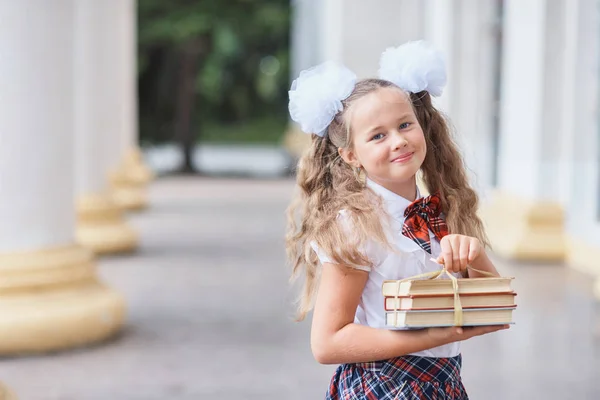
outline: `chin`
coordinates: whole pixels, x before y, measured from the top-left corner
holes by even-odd
[[[409,181],[414,178],[418,171],[418,170],[413,167],[411,168],[407,168],[401,171],[393,171],[396,173],[391,173],[390,175],[390,179],[398,181]]]
[[[379,177],[379,180],[394,184],[403,184],[408,183],[414,180],[415,175],[411,175],[390,175],[382,177]]]

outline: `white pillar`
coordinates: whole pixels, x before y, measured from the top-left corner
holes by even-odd
[[[600,18],[598,10],[598,3],[594,0],[576,0],[567,3],[566,10],[567,23],[564,60],[565,74],[562,110],[564,117],[561,146],[565,151],[560,161],[569,167],[560,177],[562,199],[567,205],[567,230],[568,240],[567,261],[569,265],[577,269],[594,275],[596,279],[595,289],[596,297],[600,298],[600,218],[600,118],[598,112],[599,103],[600,77]]]
[[[0,179],[0,296],[0,354],[35,352],[75,346],[104,339],[118,330],[123,318],[123,302],[121,297],[96,281],[91,253],[75,245],[73,98],[74,1],[43,3],[33,0],[23,0],[18,2],[0,2],[0,9],[3,21],[0,25],[0,99]]]
[[[33,7],[28,11],[27,2],[5,2],[1,7],[4,22],[0,26],[0,56],[3,60],[0,64],[0,100],[3,105],[0,110],[0,216],[0,253],[29,250],[33,248],[52,248],[72,242],[75,222],[74,214],[72,170],[73,166],[72,119],[73,113],[71,52],[72,48],[72,13],[69,9],[70,2],[66,2],[60,7]]]
[[[424,37],[445,55],[448,81],[441,97],[432,99],[437,108],[449,117],[452,126],[456,132],[455,137],[465,161],[470,183],[484,199],[494,182],[495,159],[495,146],[496,96],[495,85],[498,78],[498,52],[499,48],[498,33],[499,4],[496,0],[425,0]]]
[[[117,113],[115,117],[118,123],[118,127],[114,133],[116,137],[113,150],[116,157],[113,167],[112,181],[114,189],[114,199],[121,208],[128,210],[135,210],[144,208],[148,205],[145,193],[146,185],[152,180],[153,174],[144,163],[138,142],[137,61],[137,46],[136,23],[137,17],[136,0],[110,0],[111,6],[115,8],[114,32],[119,37],[113,50],[114,61],[117,71],[118,92],[119,96]]]
[[[447,11],[452,13],[452,30],[444,36],[454,38],[453,43],[447,43],[450,63],[450,72],[449,79],[450,89],[446,94],[446,102],[452,124],[456,129],[456,135],[467,165],[471,183],[483,198],[493,185],[495,162],[495,129],[497,96],[495,87],[499,78],[499,11],[498,2],[494,0],[455,0],[452,9]],[[442,42],[450,42],[446,38]]]
[[[121,53],[120,57],[121,63],[121,76],[122,80],[121,91],[123,98],[123,102],[121,122],[121,157],[123,157],[130,151],[138,146],[137,91],[137,19],[136,0],[121,0],[119,3],[120,11],[119,15],[121,28],[119,41]]]
[[[110,2],[93,0],[79,0],[76,4],[75,51],[75,66],[74,70],[75,92],[76,178],[76,188],[78,219],[77,241],[97,253],[110,253],[133,250],[137,244],[136,236],[132,229],[126,225],[121,211],[108,190],[108,178],[106,172],[111,166],[111,154],[114,150],[113,135],[119,128],[114,113],[121,111],[118,87],[113,81],[115,77],[111,72],[114,68],[107,67],[114,62],[113,49],[119,38],[107,33],[107,27],[114,23]]]
[[[433,99],[434,105],[446,114],[451,115],[453,111],[453,102],[450,100],[456,83],[453,76],[454,70],[454,47],[456,43],[455,36],[455,32],[457,28],[456,13],[455,9],[457,5],[456,0],[427,0],[424,2],[427,11],[424,17],[424,35],[425,39],[433,44],[438,49],[443,52],[446,63],[448,80],[442,96]]]
[[[582,226],[600,228],[599,187],[600,161],[600,118],[598,114],[600,82],[600,41],[598,37],[600,33],[600,18],[598,12],[598,3],[593,0],[576,0],[567,4],[567,16],[569,20],[564,61],[568,77],[565,81],[560,114],[564,115],[560,144],[564,150],[560,163],[571,166],[558,183],[561,187],[563,201],[570,206],[569,219],[569,231],[576,236],[583,235],[589,237],[591,241],[600,246],[600,231],[580,230]]]
[[[499,184],[502,189],[516,193],[527,199],[557,201],[558,197],[557,173],[560,156],[561,85],[557,83],[562,81],[562,58],[564,23],[561,18],[564,14],[562,1],[547,2],[542,0],[535,0],[524,2],[509,0],[506,4],[506,38],[505,47],[500,152]]]
[[[323,12],[323,0],[291,0],[291,31],[290,62],[291,66],[290,71],[290,82],[294,80],[302,70],[312,67],[320,62],[321,52],[320,46],[323,39],[321,30],[324,28],[319,23],[315,23],[321,16]]]
[[[378,0],[366,2],[361,0],[323,0],[324,4],[321,12],[322,52],[321,59],[338,61],[343,63],[357,74],[359,78],[376,77],[380,55],[388,47],[397,46],[411,40],[423,39],[423,31],[424,5],[420,2],[412,0]]]
[[[495,197],[493,211],[488,215],[489,229],[492,242],[499,253],[517,258],[561,260],[564,256],[563,213],[559,201],[559,186],[561,143],[561,114],[563,69],[564,1],[531,0],[526,2],[514,0],[506,0],[505,4],[501,109],[498,192]]]

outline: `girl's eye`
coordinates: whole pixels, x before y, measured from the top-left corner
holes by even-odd
[[[411,124],[409,122],[405,122],[401,124],[400,124],[399,128],[401,129],[405,129],[409,127]]]
[[[384,137],[384,134],[383,133],[379,133],[375,135],[370,139],[373,140],[378,140]]]

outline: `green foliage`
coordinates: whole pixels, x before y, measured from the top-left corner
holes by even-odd
[[[238,134],[236,140],[272,142],[275,135],[282,135],[287,117],[287,92],[289,85],[289,50],[290,8],[289,0],[264,0],[260,1],[242,0],[138,0],[138,7],[140,130],[143,139],[155,141],[173,140],[177,102],[181,53],[194,44],[199,52],[196,75],[193,87],[196,96],[193,114],[193,125],[202,140],[217,140],[220,131],[224,141],[230,141],[237,135],[225,134],[230,127],[252,127],[258,125],[260,129],[250,129],[247,137]],[[232,129],[239,133],[245,129]]]
[[[219,10],[227,9],[222,5],[218,6],[219,1],[198,1],[172,0],[168,1],[162,0],[138,0],[139,28],[139,41],[141,45],[175,45],[183,43],[190,38],[209,33],[220,18]]]
[[[274,144],[278,143],[282,132],[286,129],[287,119],[268,117],[263,118],[257,118],[242,122],[225,124],[212,122],[207,124],[202,140],[203,142],[212,143],[245,143],[254,144],[259,143]]]

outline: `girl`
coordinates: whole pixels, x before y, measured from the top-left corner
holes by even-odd
[[[290,208],[287,248],[295,276],[304,271],[305,281],[299,307],[300,320],[314,307],[311,334],[311,349],[317,361],[324,364],[340,364],[330,384],[326,399],[468,399],[460,377],[461,359],[459,341],[509,327],[505,326],[464,328],[458,327],[403,331],[385,329],[382,284],[386,279],[400,279],[440,269],[440,264],[456,275],[475,277],[480,274],[467,270],[468,266],[499,275],[483,249],[488,244],[481,221],[477,215],[478,197],[468,184],[461,158],[442,116],[432,105],[431,96],[440,95],[446,79],[444,63],[441,55],[423,42],[411,42],[382,54],[378,79],[357,80],[354,74],[342,66],[329,62],[301,73],[290,89],[290,114],[312,138],[311,146],[299,162],[297,177],[300,194]],[[431,196],[422,197],[416,182],[419,171]]]

